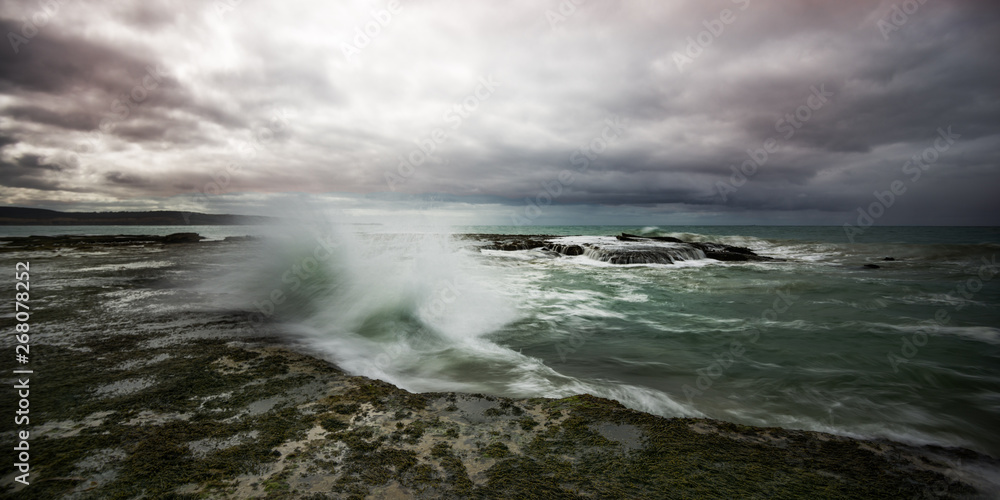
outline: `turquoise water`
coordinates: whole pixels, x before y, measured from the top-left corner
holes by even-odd
[[[511,252],[480,250],[475,242],[448,237],[441,229],[366,227],[339,229],[314,227],[275,236],[273,227],[129,227],[130,234],[197,230],[218,239],[226,235],[265,234],[279,237],[252,244],[219,246],[220,276],[207,276],[201,291],[214,293],[220,310],[244,309],[248,324],[270,321],[292,341],[308,343],[324,357],[355,373],[383,379],[413,391],[452,390],[522,396],[558,397],[584,392],[615,399],[630,407],[668,416],[705,416],[749,424],[817,430],[862,437],[884,437],[907,442],[963,446],[1000,457],[1000,265],[1000,228],[872,227],[850,243],[841,227],[606,227],[594,226],[528,227],[472,226],[451,229],[463,233],[540,233],[569,236],[639,233],[744,246],[778,261],[727,264],[702,258],[671,264],[615,266],[583,256],[560,256],[539,249]],[[101,235],[124,233],[123,228],[98,226]],[[49,234],[60,234],[74,228],[43,228]],[[276,290],[282,298],[280,305],[268,303]]]

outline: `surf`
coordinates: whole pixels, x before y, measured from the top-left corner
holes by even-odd
[[[446,231],[415,233],[360,232],[355,226],[313,223],[309,226],[277,230],[257,246],[237,270],[220,280],[216,291],[227,297],[227,307],[249,310],[255,324],[265,324],[350,373],[385,381],[414,392],[452,391],[489,393],[513,397],[561,397],[587,393],[620,401],[629,407],[662,415],[695,416],[700,414],[661,391],[621,382],[565,375],[548,364],[545,359],[525,354],[508,346],[511,334],[518,334],[517,323],[535,314],[534,305],[516,286],[515,270],[485,264],[479,251]],[[536,334],[543,338],[553,333],[541,328]]]

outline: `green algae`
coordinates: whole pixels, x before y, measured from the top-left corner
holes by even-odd
[[[519,418],[518,423],[519,427],[524,431],[530,431],[539,424],[537,421],[530,417],[524,417],[520,419]]]
[[[500,442],[493,442],[483,448],[480,452],[481,455],[488,458],[501,459],[511,455],[509,448],[504,444]]]

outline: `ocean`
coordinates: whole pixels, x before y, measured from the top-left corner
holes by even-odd
[[[806,429],[865,438],[887,438],[908,443],[962,446],[1000,458],[1000,265],[1000,227],[870,227],[850,240],[842,227],[740,226],[637,227],[633,226],[472,226],[447,228],[306,225],[295,228],[248,226],[144,226],[2,227],[0,234],[163,234],[196,231],[217,243],[101,252],[56,251],[66,259],[49,259],[41,276],[98,280],[102,267],[136,274],[154,268],[184,276],[162,293],[142,292],[145,306],[132,309],[135,316],[152,313],[157,300],[177,310],[239,312],[249,330],[267,324],[288,340],[350,372],[384,380],[411,391],[458,391],[520,397],[562,397],[583,392],[615,400],[629,407],[664,416],[702,416],[751,425]],[[590,254],[562,255],[539,248],[511,251],[481,249],[484,242],[456,234],[547,234],[569,243],[615,245],[611,237],[623,232],[745,247],[774,261],[720,262],[689,253],[672,263],[614,265]],[[136,303],[127,290],[114,292],[124,308]],[[262,237],[246,241],[218,241],[243,234]]]

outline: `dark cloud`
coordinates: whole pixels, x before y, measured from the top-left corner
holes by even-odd
[[[7,146],[19,143],[17,139],[10,135],[0,134],[0,150]]]
[[[64,129],[85,131],[93,129],[94,119],[90,114],[77,111],[58,111],[30,105],[28,106],[13,106],[3,109],[3,113],[12,118],[19,121],[49,125]]]
[[[105,174],[105,179],[111,183],[120,185],[140,187],[149,185],[149,181],[138,176],[117,171],[110,171]]]
[[[9,46],[0,52],[0,91],[6,94],[19,92],[60,94],[73,92],[81,87],[99,89],[110,95],[128,88],[135,84],[135,79],[142,75],[150,61],[116,47],[93,42],[81,37],[65,38],[47,29],[43,36],[37,35],[21,46],[16,54]],[[12,19],[0,18],[0,30],[4,33],[22,33],[22,22]]]
[[[18,158],[15,162],[18,167],[33,169],[42,169],[58,171],[63,169],[60,166],[52,164],[44,163],[44,158],[38,155],[30,154],[24,154]]]
[[[10,161],[0,160],[0,181],[2,186],[34,189],[42,191],[51,191],[61,189],[61,184],[57,174],[63,170],[62,166],[47,162],[46,158],[33,154],[24,154]]]
[[[560,2],[515,2],[503,5],[408,3],[369,37],[362,30],[385,5],[359,1],[335,5],[242,3],[229,10],[201,2],[68,3],[18,51],[0,50],[0,92],[5,106],[0,124],[0,185],[18,189],[18,203],[72,203],[82,192],[135,209],[134,197],[156,197],[159,208],[191,209],[243,206],[249,212],[264,200],[305,192],[355,210],[451,208],[469,213],[516,210],[541,193],[559,190],[548,210],[565,222],[631,207],[645,214],[694,213],[758,221],[771,217],[838,223],[895,179],[908,181],[911,191],[885,220],[906,223],[939,220],[1000,223],[989,187],[1000,181],[1000,70],[995,53],[1000,44],[1000,8],[985,2],[925,2],[900,25],[893,24],[891,2],[751,1],[585,3],[561,19],[547,16]],[[939,128],[950,127],[961,137],[937,156],[920,181],[909,181],[905,161],[935,146]],[[18,32],[32,6],[9,4],[0,9],[0,32]],[[625,122],[621,135],[600,144],[609,119]],[[208,206],[190,206],[194,192],[212,192]],[[733,171],[755,156],[752,174],[741,180]],[[424,149],[431,158],[400,170],[401,158],[420,157]],[[342,48],[359,40],[364,45],[348,58]],[[700,39],[709,41],[692,56],[685,52]],[[574,171],[572,183],[558,181],[563,170]],[[578,165],[580,152],[591,155],[584,170]],[[831,93],[816,107],[818,88]],[[930,218],[926,206],[946,206]],[[717,21],[726,8],[734,22]]]

